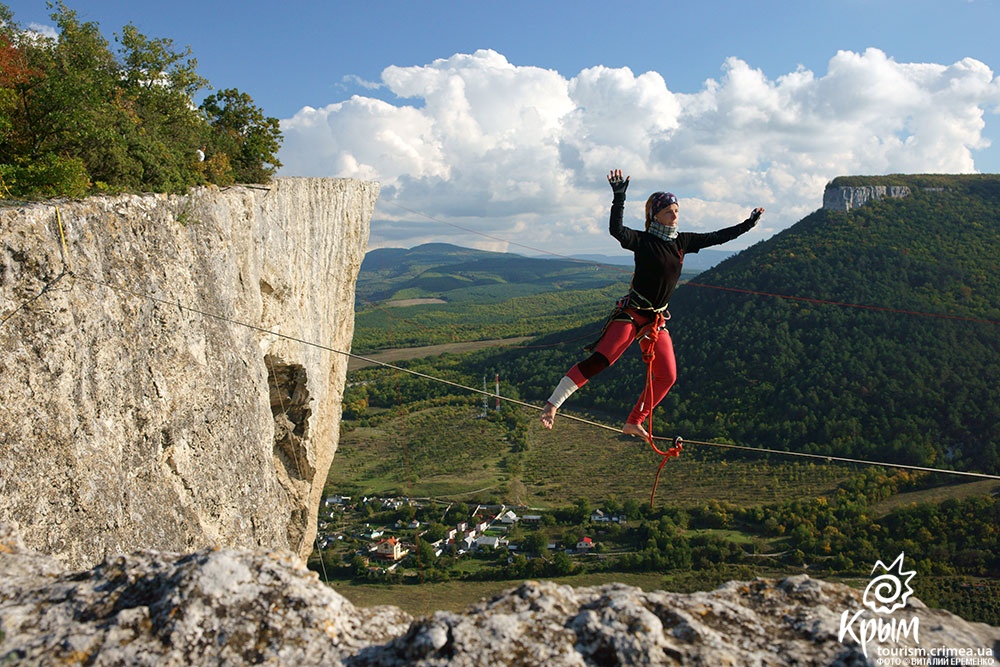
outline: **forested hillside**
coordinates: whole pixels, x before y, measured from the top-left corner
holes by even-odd
[[[741,253],[679,288],[672,303],[670,327],[679,363],[679,381],[656,414],[660,431],[701,439],[728,439],[745,445],[1000,473],[1000,347],[997,324],[1000,320],[1000,176],[974,176],[894,176],[894,183],[911,186],[912,195],[845,212],[816,211],[788,230]],[[522,397],[542,402],[568,366],[583,356],[577,342],[552,349],[483,354],[476,364],[495,368],[506,378],[518,378]],[[594,410],[623,418],[640,390],[645,372],[635,352],[575,395],[566,408]],[[576,340],[600,324],[594,323],[541,341]],[[714,289],[710,286],[747,290],[761,294]]]

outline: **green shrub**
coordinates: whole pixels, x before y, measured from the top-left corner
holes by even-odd
[[[6,196],[18,199],[44,199],[59,196],[64,196],[77,198],[85,196],[91,187],[91,183],[86,167],[81,159],[73,157],[62,157],[52,154],[46,154],[36,160],[20,164],[0,165],[0,173],[7,190]]]

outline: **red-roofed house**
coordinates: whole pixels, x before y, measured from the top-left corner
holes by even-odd
[[[378,543],[376,547],[376,554],[378,558],[394,561],[398,561],[409,553],[396,538],[392,537]]]

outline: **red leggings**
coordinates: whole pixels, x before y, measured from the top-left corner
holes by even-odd
[[[629,321],[615,320],[610,323],[596,346],[593,354],[585,360],[573,366],[566,374],[578,387],[582,387],[590,379],[617,361],[634,340],[638,329],[653,320],[634,310],[627,311],[635,320],[635,324]],[[655,348],[655,356],[652,366],[652,401],[647,404],[644,400],[646,392],[644,387],[643,392],[627,419],[627,423],[640,424],[647,418],[655,406],[661,402],[675,382],[677,377],[676,362],[671,339],[667,330],[659,332]]]

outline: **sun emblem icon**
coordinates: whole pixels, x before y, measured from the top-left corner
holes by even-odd
[[[894,562],[887,568],[880,559],[872,569],[873,576],[880,567],[885,573],[872,578],[864,592],[863,599],[863,604],[879,614],[889,614],[905,606],[908,598],[914,593],[908,582],[915,576],[916,571],[903,571],[903,565],[904,553],[901,552]]]

